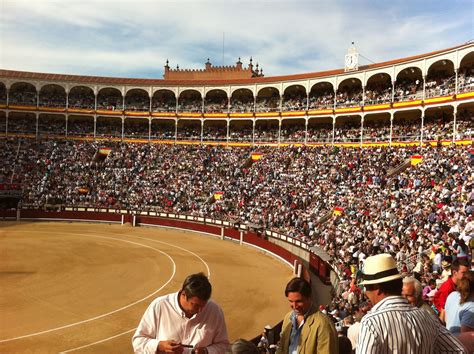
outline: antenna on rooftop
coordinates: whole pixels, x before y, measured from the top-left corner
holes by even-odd
[[[222,45],[222,66],[224,66],[224,62],[225,46],[225,32],[223,32]]]

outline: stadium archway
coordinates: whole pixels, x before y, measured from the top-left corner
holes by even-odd
[[[333,117],[310,117],[308,120],[308,128],[307,143],[333,143]]]
[[[280,141],[288,143],[304,143],[306,138],[306,120],[303,118],[288,118],[286,119],[282,119],[281,124],[281,128]]]
[[[87,109],[95,109],[95,96],[94,92],[90,87],[82,86],[75,86],[69,91],[68,100],[68,108]]]
[[[175,119],[169,118],[160,119],[152,118],[151,123],[151,140],[176,140],[176,134],[177,122]]]

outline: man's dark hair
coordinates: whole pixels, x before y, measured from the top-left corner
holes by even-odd
[[[376,284],[372,284],[364,285],[365,288],[370,291],[373,290],[378,289],[383,293],[387,295],[401,296],[403,284],[403,279],[399,278],[401,279],[397,279],[390,281],[384,282]]]
[[[197,297],[202,300],[207,301],[211,297],[212,287],[206,275],[203,272],[195,274],[189,275],[185,280],[182,287],[181,291],[185,294],[186,298],[189,299],[193,297]]]
[[[290,292],[297,292],[307,298],[310,298],[312,290],[311,291],[311,286],[307,281],[302,278],[297,277],[290,280],[285,289],[285,297],[286,295],[287,297]]]
[[[469,269],[469,264],[467,260],[465,259],[455,259],[452,264],[451,267],[451,274],[455,271],[459,271],[459,267],[462,266],[468,267]]]

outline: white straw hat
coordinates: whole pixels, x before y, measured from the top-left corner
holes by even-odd
[[[374,256],[368,257],[365,261],[363,269],[363,277],[362,285],[366,285],[375,284],[386,282],[401,278],[404,276],[398,272],[397,266],[395,261],[393,257],[389,254],[379,254]]]

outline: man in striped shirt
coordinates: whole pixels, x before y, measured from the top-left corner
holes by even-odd
[[[401,296],[402,288],[402,276],[398,271],[395,260],[388,254],[381,254],[366,258],[363,271],[363,283],[366,295],[374,306],[370,312],[362,319],[356,354],[389,354],[393,353],[402,354],[417,353],[421,354],[436,353],[467,353],[462,344],[442,326],[421,309],[411,306],[405,298]]]

